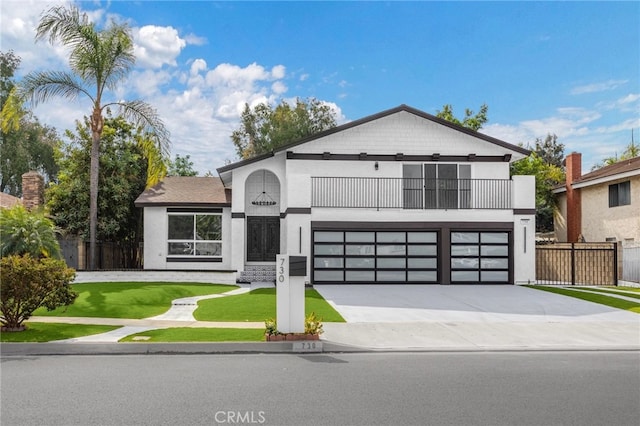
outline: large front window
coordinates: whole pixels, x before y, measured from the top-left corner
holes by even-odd
[[[221,215],[217,214],[176,213],[168,215],[168,256],[190,257],[194,256],[203,257],[222,257],[222,236],[221,232],[222,224]]]

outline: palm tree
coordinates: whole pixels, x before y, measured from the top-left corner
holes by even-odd
[[[56,235],[56,230],[53,222],[46,217],[42,211],[35,211],[31,212],[21,205],[8,209],[0,209],[0,233],[3,237],[0,241],[0,256],[19,255],[29,254],[33,258],[40,258],[47,257],[60,258],[61,254],[59,245]]]
[[[24,77],[17,91],[20,98],[30,102],[35,106],[54,97],[61,97],[72,100],[84,95],[92,102],[92,111],[90,117],[92,140],[90,170],[90,225],[90,269],[95,269],[99,157],[100,139],[102,134],[104,121],[103,113],[110,107],[117,107],[124,118],[147,130],[158,150],[166,157],[169,150],[169,134],[154,108],[140,100],[129,101],[103,102],[103,98],[108,91],[116,89],[132,70],[135,60],[133,53],[133,44],[129,29],[126,25],[113,22],[103,30],[97,30],[94,24],[89,22],[87,16],[74,7],[55,6],[51,8],[43,15],[37,28],[36,41],[47,39],[52,44],[58,42],[70,49],[69,62],[71,72],[55,71],[34,72]]]

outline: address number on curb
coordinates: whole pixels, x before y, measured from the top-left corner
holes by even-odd
[[[292,348],[294,352],[322,352],[322,342],[316,341],[307,342],[303,341],[298,342],[293,342],[293,348]]]

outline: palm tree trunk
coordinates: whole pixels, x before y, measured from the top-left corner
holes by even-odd
[[[100,139],[103,127],[103,120],[100,109],[95,108],[91,118],[92,142],[90,157],[90,207],[89,212],[90,216],[89,224],[90,244],[89,255],[90,259],[89,270],[96,270],[96,260],[97,220],[98,217],[99,163]]]

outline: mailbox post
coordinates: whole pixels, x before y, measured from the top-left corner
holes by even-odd
[[[278,330],[283,333],[304,333],[305,310],[304,287],[304,279],[306,275],[306,264],[307,260],[305,256],[292,256],[284,254],[276,256],[276,289],[277,305],[276,318]]]

